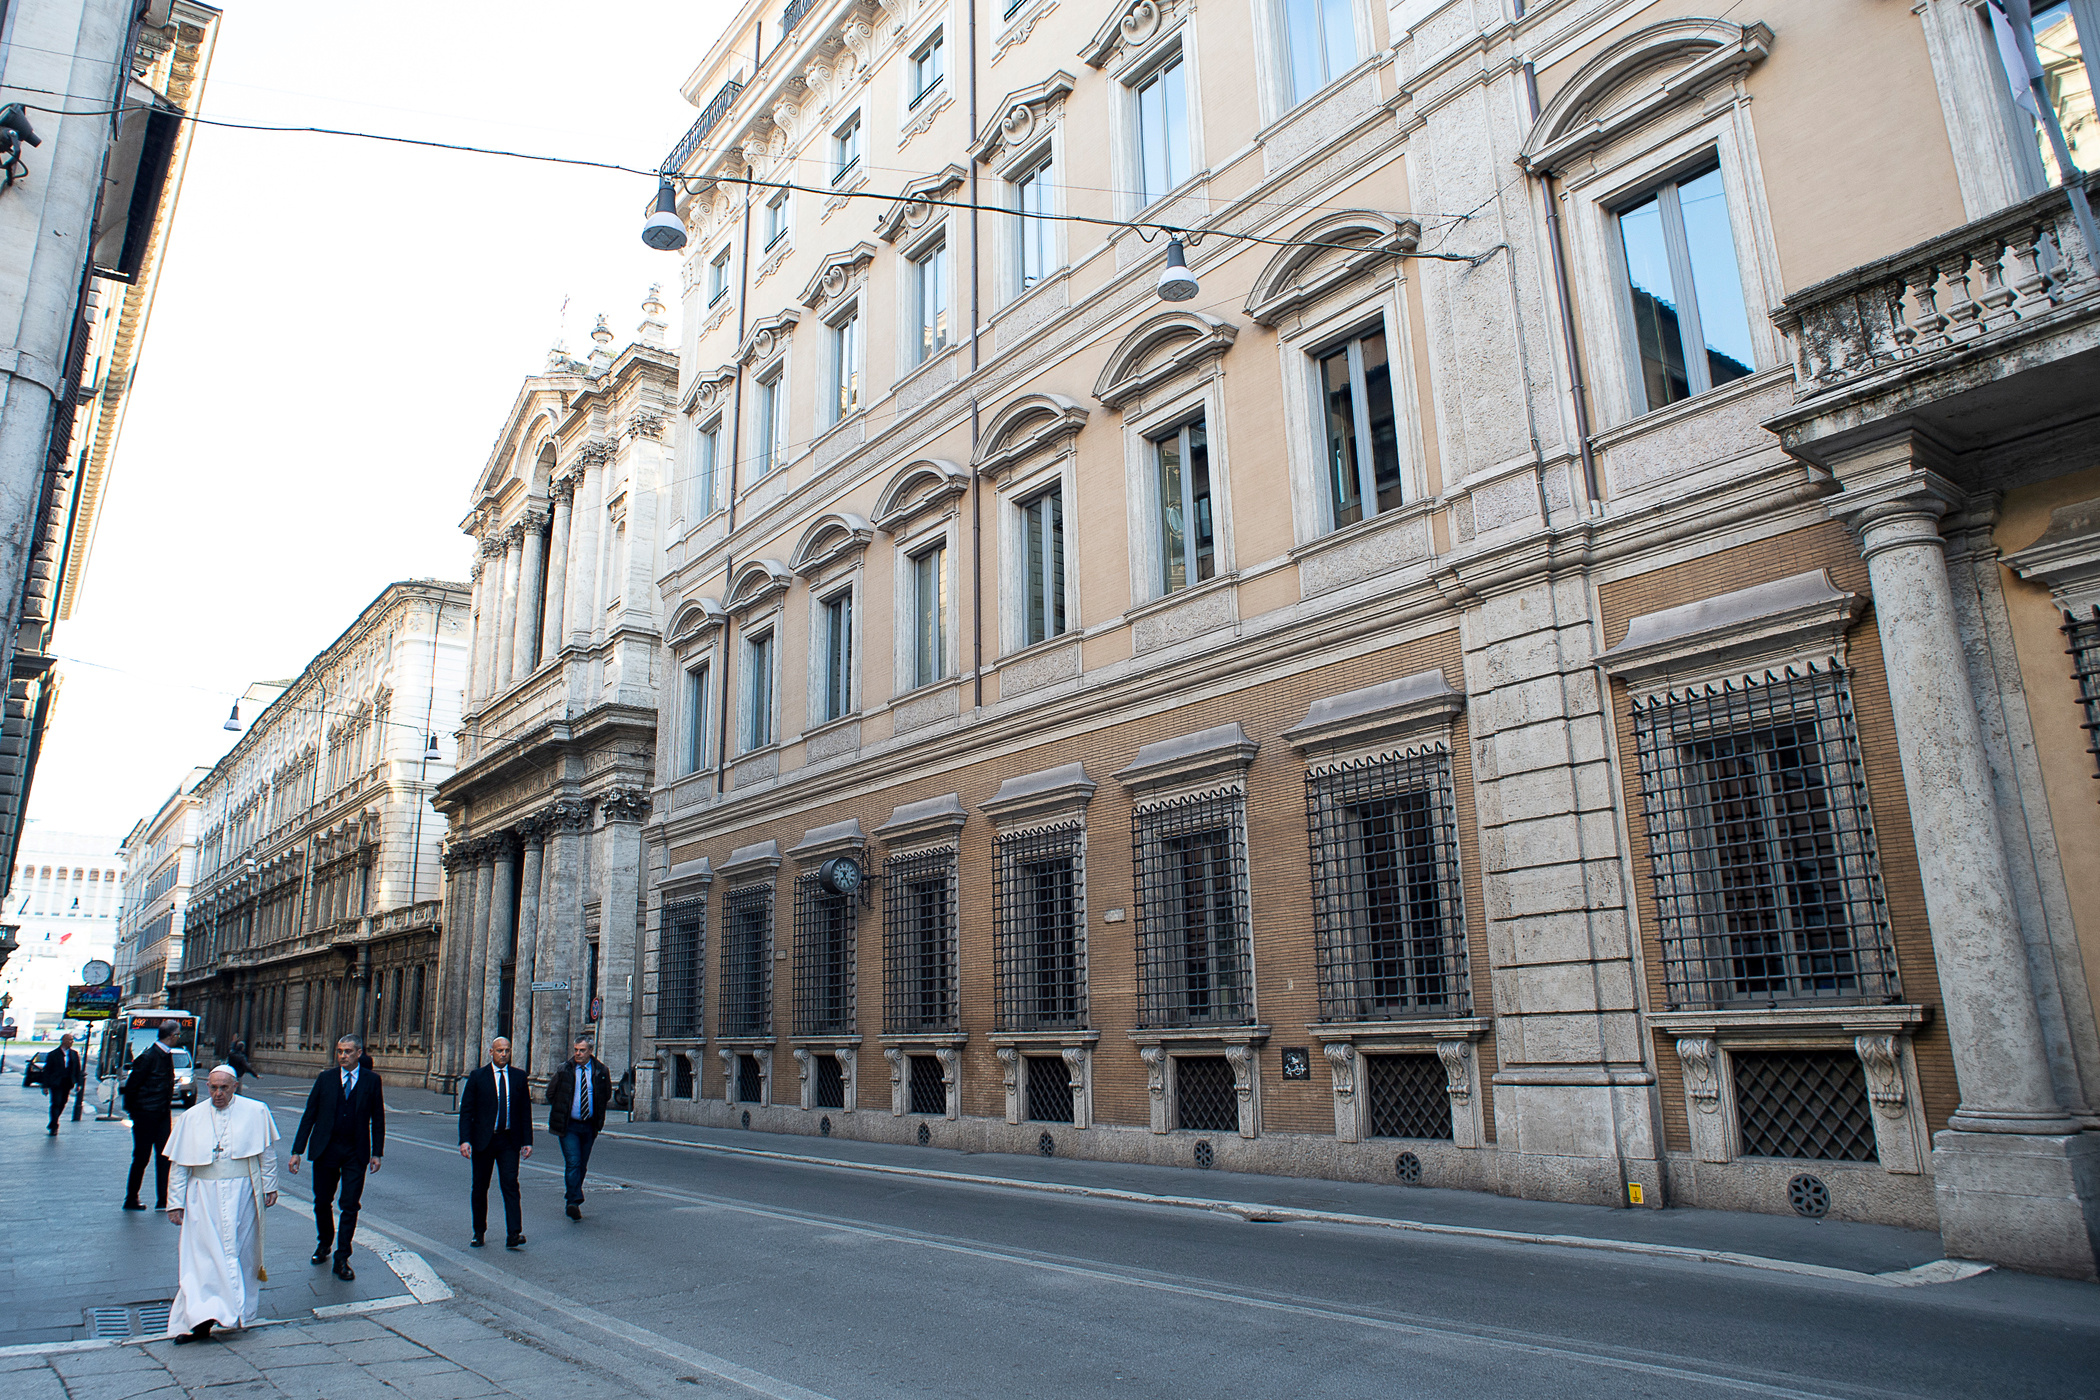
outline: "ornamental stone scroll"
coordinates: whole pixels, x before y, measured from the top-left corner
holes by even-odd
[[[813,1060],[812,1051],[807,1047],[798,1046],[793,1048],[792,1053],[798,1067],[799,1083],[799,1107],[806,1111],[812,1108],[812,1076]]]
[[[892,1046],[883,1049],[882,1056],[888,1064],[891,1092],[891,1112],[893,1117],[901,1117],[907,1112],[908,1098],[905,1068],[906,1056],[903,1048]]]
[[[733,1108],[736,1102],[737,1080],[736,1050],[724,1047],[716,1049],[716,1054],[723,1064],[724,1082],[724,1105]]]
[[[841,1080],[841,1111],[847,1113],[855,1112],[857,1108],[857,1071],[858,1049],[853,1046],[839,1046],[834,1049],[833,1054],[839,1068]]]
[[[1447,1077],[1447,1094],[1450,1101],[1454,1146],[1461,1148],[1478,1148],[1481,1144],[1479,1121],[1473,1110],[1476,1063],[1470,1042],[1445,1038],[1436,1042],[1435,1049]]]
[[[1251,1139],[1260,1135],[1259,1057],[1254,1047],[1244,1042],[1225,1046],[1224,1056],[1234,1075],[1238,1112],[1238,1132],[1241,1137]]]
[[[1338,1041],[1325,1044],[1322,1051],[1330,1066],[1336,1139],[1340,1142],[1351,1143],[1362,1141],[1361,1107],[1356,1093],[1358,1061],[1355,1047],[1347,1042]]]
[[[1161,1045],[1148,1045],[1140,1048],[1140,1055],[1146,1067],[1151,1131],[1155,1134],[1164,1134],[1169,1131],[1166,1076],[1168,1057]]]
[[[1722,1113],[1724,1095],[1723,1064],[1716,1040],[1710,1036],[1683,1036],[1676,1040],[1676,1050],[1681,1062],[1688,1129],[1695,1157],[1700,1161],[1722,1163],[1733,1161],[1736,1155],[1733,1113]]]
[[[1006,1121],[1013,1126],[1020,1122],[1018,1087],[1019,1069],[1019,1051],[1016,1046],[1002,1045],[994,1049],[1001,1066],[1001,1075],[1006,1107]]]
[[[1913,1096],[1908,1093],[1905,1048],[1908,1036],[1890,1033],[1856,1035],[1853,1047],[1862,1064],[1873,1109],[1870,1115],[1874,1128],[1877,1157],[1886,1171],[1896,1174],[1922,1174],[1921,1136],[1913,1112]]]
[[[957,1121],[960,1117],[959,1071],[960,1065],[960,1047],[950,1046],[936,1046],[934,1054],[942,1069],[944,1093],[944,1116],[951,1121]]]
[[[1064,1046],[1059,1053],[1067,1068],[1073,1103],[1073,1127],[1082,1130],[1091,1128],[1091,1048],[1087,1046]]]

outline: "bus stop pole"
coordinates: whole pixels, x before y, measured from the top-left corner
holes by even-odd
[[[72,1122],[81,1122],[85,1096],[85,1085],[88,1074],[88,1068],[93,1062],[92,1050],[93,1022],[88,1022],[83,1035],[83,1044],[81,1052],[81,1074],[75,1088],[74,1100],[72,1108]]]

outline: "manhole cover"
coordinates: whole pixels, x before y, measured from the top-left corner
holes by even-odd
[[[1793,1177],[1788,1184],[1789,1203],[1797,1213],[1807,1218],[1821,1218],[1827,1215],[1830,1203],[1827,1185],[1814,1175],[1803,1173]]]
[[[1410,1151],[1400,1153],[1395,1160],[1395,1171],[1399,1180],[1407,1184],[1418,1184],[1422,1177],[1422,1164],[1417,1155]]]
[[[1054,1156],[1056,1149],[1055,1140],[1049,1132],[1045,1131],[1040,1134],[1037,1146],[1039,1153],[1046,1158]]]
[[[1196,1143],[1194,1147],[1194,1159],[1197,1166],[1203,1169],[1208,1169],[1212,1167],[1215,1159],[1213,1146],[1209,1141],[1203,1140]]]
[[[917,1141],[920,1146],[926,1146],[930,1144],[932,1136],[929,1124],[921,1123],[917,1130]]]
[[[820,1121],[820,1135],[827,1137],[832,1133],[832,1124],[830,1119],[827,1114]]]

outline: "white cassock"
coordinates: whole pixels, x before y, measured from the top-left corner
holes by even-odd
[[[269,1111],[256,1101],[236,1096],[223,1111],[206,1099],[177,1118],[163,1152],[171,1159],[169,1206],[183,1210],[178,1258],[180,1287],[170,1311],[168,1337],[186,1333],[207,1319],[231,1328],[251,1324],[260,1314],[264,1198],[277,1190],[275,1143],[279,1135]]]

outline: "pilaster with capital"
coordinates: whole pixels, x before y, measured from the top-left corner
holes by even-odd
[[[516,677],[521,680],[535,672],[539,656],[541,601],[545,560],[545,530],[551,516],[542,509],[528,510],[517,526],[521,542],[519,594],[513,643]]]
[[[546,615],[543,623],[540,660],[544,663],[559,654],[565,643],[566,600],[568,589],[569,549],[575,482],[574,476],[563,476],[553,486],[552,513],[547,564]]]
[[[501,589],[497,612],[495,689],[499,692],[511,684],[515,676],[515,644],[523,545],[523,531],[521,525],[514,524],[503,533],[504,551],[502,556]]]

